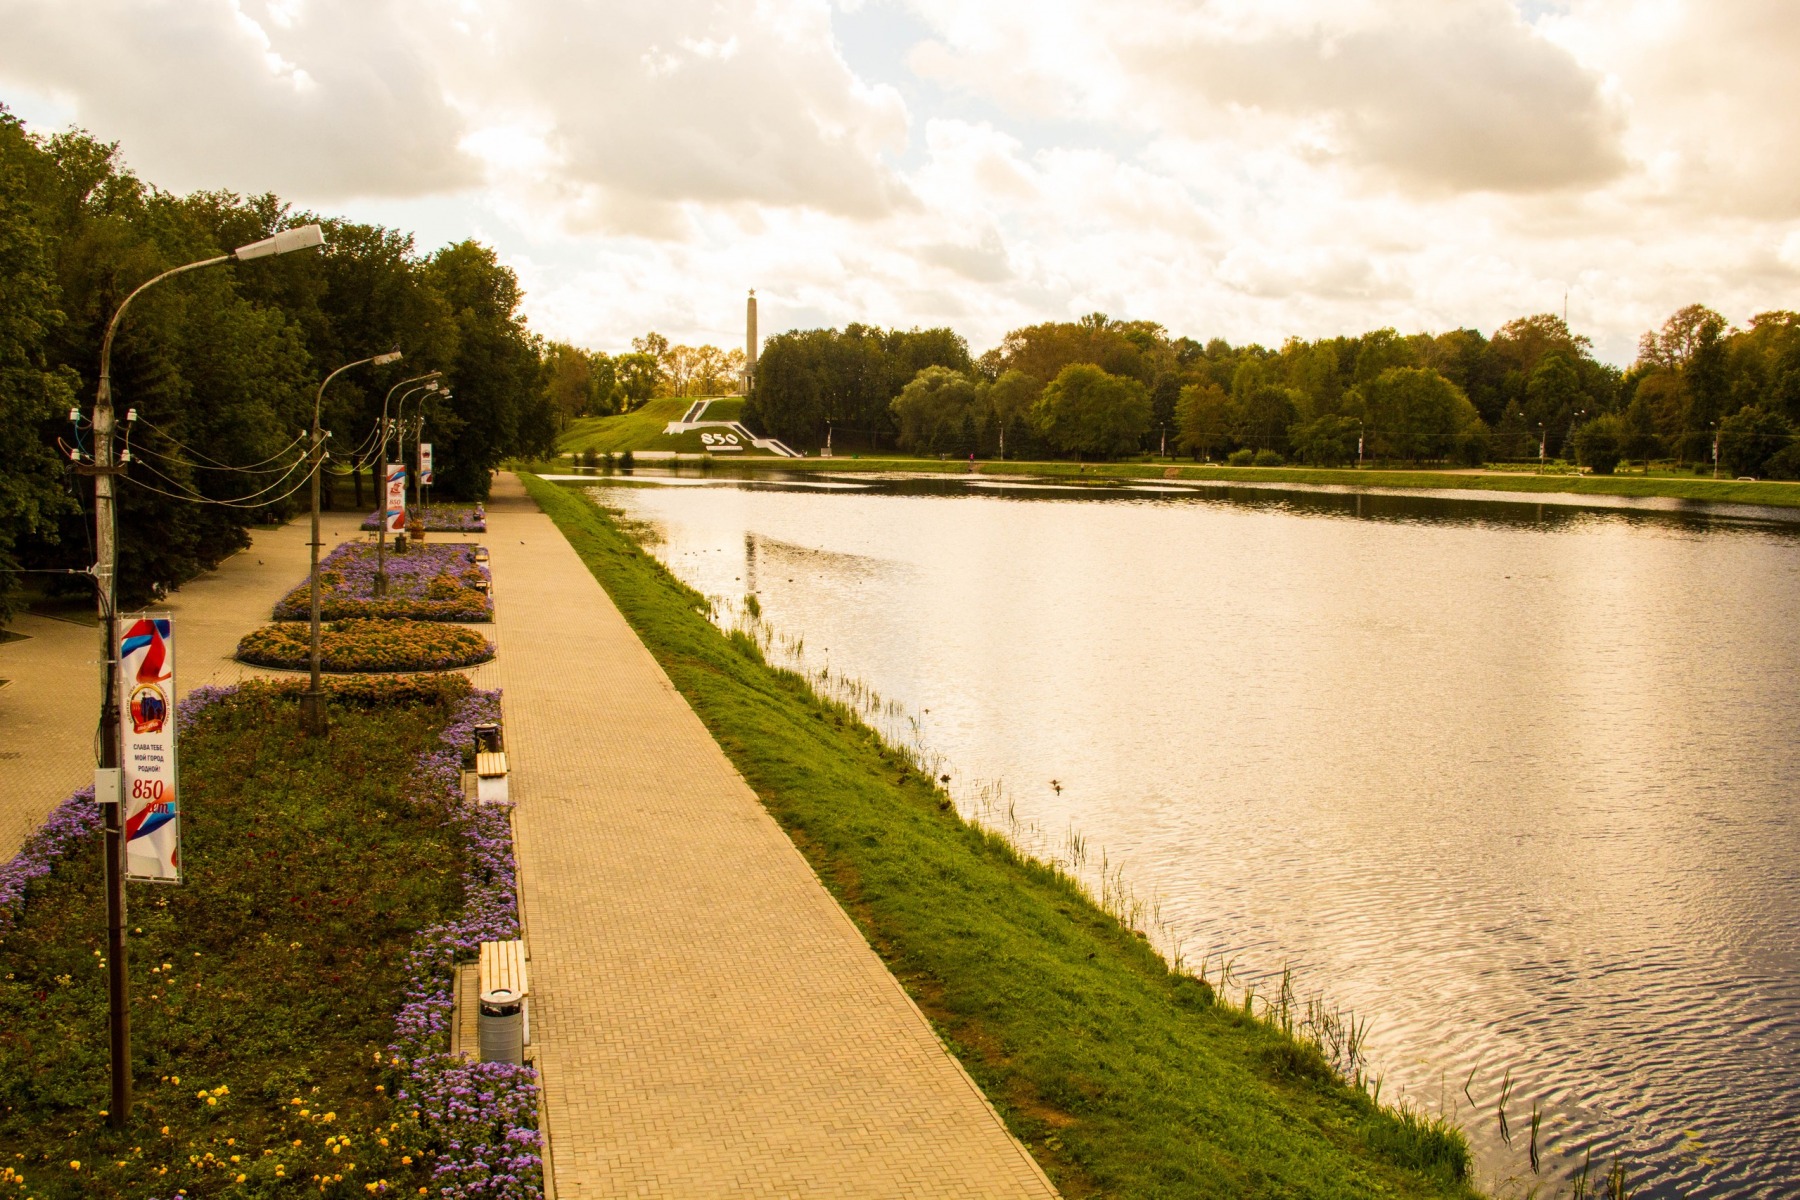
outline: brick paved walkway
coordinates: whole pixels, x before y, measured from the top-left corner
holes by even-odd
[[[532,1035],[545,1081],[554,1183],[559,1200],[593,1197],[1053,1197],[1054,1191],[735,770],[568,544],[511,476],[502,476],[488,512],[503,650],[500,660],[533,991]]]

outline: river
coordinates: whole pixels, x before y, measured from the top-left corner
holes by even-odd
[[[1800,514],[1687,504],[1150,484],[1102,489],[990,480],[845,476],[754,481],[663,477],[664,486],[599,487],[603,500],[656,527],[663,561],[731,614],[748,591],[809,667],[864,681],[908,714],[910,734],[942,761],[962,804],[1003,792],[1019,824],[1056,843],[1074,829],[1157,909],[1188,960],[1268,990],[1281,973],[1368,1022],[1368,1053],[1383,1094],[1460,1121],[1478,1152],[1479,1184],[1507,1196],[1566,1183],[1591,1150],[1595,1180],[1621,1155],[1643,1197],[1792,1196],[1800,1174]],[[1540,1110],[1540,1172],[1528,1160],[1532,1108]],[[1505,1090],[1509,1143],[1496,1117]]]

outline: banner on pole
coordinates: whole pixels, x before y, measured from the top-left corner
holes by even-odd
[[[405,504],[407,481],[407,473],[404,464],[389,464],[388,469],[388,493],[386,503],[386,528],[389,533],[403,532],[406,527],[406,517]]]
[[[418,462],[419,482],[420,486],[430,486],[433,482],[433,444],[420,442],[418,448]]]
[[[120,724],[126,844],[126,875],[128,879],[176,883],[182,882],[178,793],[177,730],[175,696],[175,649],[170,616],[164,612],[123,615],[120,622],[118,694],[125,706]]]

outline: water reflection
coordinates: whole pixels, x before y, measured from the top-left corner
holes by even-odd
[[[1075,826],[1161,897],[1191,956],[1232,957],[1244,973],[1296,974],[1367,1017],[1385,1092],[1462,1120],[1482,1154],[1482,1183],[1516,1193],[1565,1177],[1591,1145],[1596,1164],[1625,1153],[1655,1196],[1785,1196],[1800,1173],[1800,836],[1800,718],[1792,701],[1800,654],[1800,540],[1787,513],[1648,502],[1552,502],[1221,487],[1094,488],[844,476],[832,495],[792,482],[605,489],[606,501],[660,527],[664,561],[702,592],[733,599],[752,589],[774,627],[805,636],[809,658],[867,681],[922,715],[924,738],[954,766],[958,785],[1002,779],[1022,812],[1050,831]],[[1525,1145],[1533,1104],[1542,1107],[1543,1175],[1530,1172]],[[1509,1070],[1511,1146],[1501,1139],[1493,1110]]]

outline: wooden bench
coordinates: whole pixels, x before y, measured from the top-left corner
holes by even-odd
[[[506,803],[509,799],[508,768],[506,752],[497,750],[479,751],[476,756],[476,775],[477,779],[476,798],[483,803]]]
[[[482,1005],[520,1005],[522,1020],[522,1043],[529,1045],[529,983],[526,950],[522,938],[503,941],[489,941],[480,943],[478,966],[478,998]]]

